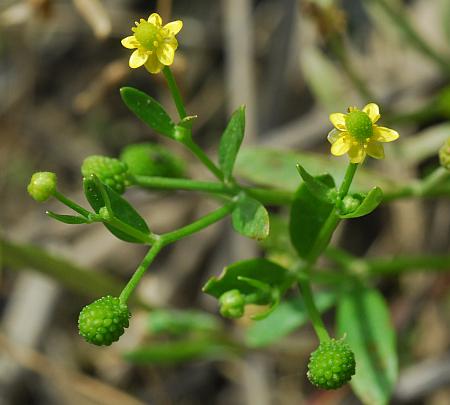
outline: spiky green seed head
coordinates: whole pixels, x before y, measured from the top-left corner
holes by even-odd
[[[27,190],[30,196],[35,200],[39,202],[43,202],[49,199],[56,192],[57,180],[56,174],[52,172],[37,172],[32,175],[30,182],[27,187]]]
[[[333,339],[321,343],[317,349],[311,354],[307,374],[309,381],[318,388],[327,389],[335,389],[339,388],[350,381],[355,372],[355,357],[349,345],[342,340]]]
[[[220,296],[219,300],[220,310],[221,315],[228,318],[239,318],[243,316],[245,309],[245,299],[239,290],[235,289],[226,292]]]
[[[440,147],[439,154],[440,164],[445,168],[450,171],[450,137],[449,137],[441,148]]]
[[[120,159],[127,164],[129,171],[132,175],[171,177],[183,177],[185,170],[184,162],[174,155],[167,149],[160,145],[149,143],[144,143],[140,144],[132,144],[124,148],[120,156]]]
[[[92,155],[85,159],[81,167],[81,174],[85,177],[95,174],[102,182],[110,187],[120,194],[121,194],[125,191],[126,187],[130,185],[129,173],[127,164],[117,159],[99,155]]]
[[[373,125],[371,120],[367,113],[357,110],[355,110],[348,113],[345,118],[347,131],[356,139],[362,142],[373,135]]]
[[[88,342],[100,346],[104,345],[108,346],[119,339],[129,325],[129,319],[131,315],[126,304],[121,303],[118,297],[105,296],[84,307],[80,313],[78,322],[79,334]]]

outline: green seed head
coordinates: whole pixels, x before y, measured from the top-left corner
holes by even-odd
[[[350,195],[348,195],[343,198],[341,210],[342,210],[342,214],[348,214],[356,210],[361,203],[361,201],[354,197]]]
[[[159,32],[159,28],[152,24],[146,21],[143,21],[135,28],[134,33],[135,37],[143,47],[150,51],[154,50],[158,45],[161,39]]]
[[[56,192],[57,178],[55,173],[51,172],[37,172],[32,175],[30,182],[27,187],[27,190],[30,196],[35,200],[39,202],[43,202],[49,199]]]
[[[373,132],[373,125],[371,120],[365,112],[357,110],[354,110],[346,115],[345,119],[347,131],[358,141],[363,141],[372,136]]]
[[[441,148],[440,147],[439,154],[440,164],[445,168],[450,171],[450,136]]]
[[[110,345],[119,339],[129,325],[129,319],[131,315],[128,308],[125,304],[120,303],[119,298],[110,296],[105,296],[84,307],[80,313],[78,322],[79,332],[82,337],[88,342],[99,346],[106,345]]]
[[[98,155],[94,155],[86,158],[83,163],[81,169],[81,174],[85,177],[95,174],[102,182],[110,187],[120,194],[124,192],[126,187],[130,185],[130,182],[128,168],[126,164],[117,159],[107,157]]]
[[[162,146],[150,143],[143,143],[141,144],[133,144],[125,147],[121,154],[120,159],[127,164],[129,171],[132,175],[172,177],[183,177],[185,169],[184,166],[184,162],[172,154],[169,150]]]
[[[244,313],[245,307],[245,297],[241,294],[239,290],[235,289],[226,292],[219,297],[220,312],[222,316],[229,318],[233,318],[233,319],[242,317]]]
[[[340,340],[333,339],[321,343],[317,349],[311,354],[308,369],[307,376],[311,383],[317,387],[324,389],[335,389],[339,388],[348,382],[355,373],[355,361],[354,354],[348,344],[344,343],[342,339]]]

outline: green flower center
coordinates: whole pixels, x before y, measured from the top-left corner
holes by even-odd
[[[141,22],[136,28],[134,33],[135,37],[143,47],[150,51],[152,51],[157,48],[161,39],[159,32],[159,28],[152,24],[148,22]]]
[[[373,135],[373,125],[371,120],[369,116],[365,112],[361,111],[353,111],[347,114],[345,118],[347,131],[358,141],[363,141],[369,138]]]

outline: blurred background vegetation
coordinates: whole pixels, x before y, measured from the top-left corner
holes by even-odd
[[[297,184],[295,151],[303,152],[313,173],[340,169],[346,158],[329,158],[326,135],[331,127],[327,114],[372,101],[381,105],[383,123],[400,131],[400,141],[386,148],[387,160],[366,162],[380,177],[368,179],[387,188],[422,177],[438,166],[437,150],[450,135],[450,2],[446,0],[389,1],[385,0],[223,0],[219,1],[75,0],[1,0],[0,5],[0,282],[0,404],[358,404],[349,387],[326,393],[313,389],[305,379],[306,361],[316,342],[309,325],[279,340],[261,341],[266,332],[246,317],[234,323],[217,317],[217,303],[200,291],[204,282],[234,260],[261,255],[261,247],[233,234],[227,221],[173,245],[160,255],[138,288],[131,326],[119,342],[108,348],[90,347],[78,336],[76,322],[81,307],[101,295],[118,292],[142,258],[145,248],[118,241],[101,226],[65,226],[44,216],[44,209],[61,209],[55,202],[40,207],[25,193],[29,177],[37,169],[57,172],[61,190],[82,202],[80,166],[86,155],[101,154],[115,157],[130,143],[153,141],[167,146],[189,164],[189,176],[206,179],[208,175],[181,147],[158,137],[136,119],[122,103],[117,89],[130,84],[156,97],[175,117],[175,111],[162,76],[128,68],[129,52],[121,46],[120,39],[130,34],[131,23],[157,10],[165,21],[182,19],[184,23],[173,68],[190,113],[199,115],[193,135],[213,155],[228,116],[238,105],[247,104],[246,147],[239,156],[237,171],[244,180],[294,190]],[[449,275],[424,271],[384,278],[377,283],[388,301],[399,338],[400,376],[392,403],[444,405],[450,403],[449,298]],[[415,253],[448,253],[450,234],[449,198],[395,201],[378,209],[373,215],[344,224],[334,241],[356,255],[373,257]],[[159,233],[174,229],[208,211],[211,206],[204,197],[189,193],[151,193],[131,188],[126,195]],[[332,325],[334,315],[331,310],[325,318]],[[280,230],[278,243],[287,245]],[[272,148],[288,151],[277,155]]]

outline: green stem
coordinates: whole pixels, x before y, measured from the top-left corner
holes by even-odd
[[[223,174],[221,170],[215,165],[201,148],[193,141],[191,136],[190,136],[183,140],[183,144],[206,166],[215,176],[215,177],[221,181],[223,181]]]
[[[166,80],[174,101],[179,115],[181,119],[184,119],[187,115],[183,101],[178,87],[172,72],[168,66],[165,66],[162,70]]]
[[[359,164],[355,163],[349,163],[342,183],[339,190],[339,197],[341,200],[347,195]]]
[[[233,201],[208,214],[196,221],[186,226],[171,232],[165,233],[160,237],[163,244],[166,245],[174,242],[192,234],[201,230],[222,219],[231,213],[236,203]]]
[[[225,186],[223,183],[213,182],[199,181],[188,179],[145,176],[133,176],[133,184],[146,188],[162,190],[184,190],[205,192],[213,194],[220,194],[230,196],[234,196],[242,190],[252,197],[267,205],[288,205],[293,201],[294,194],[290,192],[281,190],[273,190],[261,188],[236,186],[232,187]]]
[[[406,13],[392,4],[392,1],[380,0],[375,0],[384,10],[394,23],[395,26],[402,30],[405,36],[416,49],[439,65],[444,72],[450,73],[450,61],[444,58],[427,43],[415,29],[406,16]]]
[[[331,339],[322,320],[320,313],[317,308],[314,301],[312,292],[311,287],[309,281],[299,279],[298,283],[307,312],[312,323],[314,329],[321,343]]]
[[[396,274],[412,270],[427,269],[433,269],[446,271],[450,269],[450,255],[417,255],[399,256],[391,258],[368,259],[365,263],[369,275]]]
[[[442,167],[440,167],[434,171],[427,177],[423,180],[420,187],[418,191],[420,197],[428,193],[432,192],[441,184],[446,180],[450,179],[450,171]]]
[[[55,199],[56,198],[65,205],[67,206],[86,218],[91,218],[89,217],[93,214],[87,210],[76,203],[59,192],[57,190],[54,194]]]
[[[153,261],[164,245],[159,241],[151,247],[141,263],[138,267],[133,275],[127,284],[122,291],[119,297],[120,302],[125,304],[128,300],[131,294],[150,265]]]

